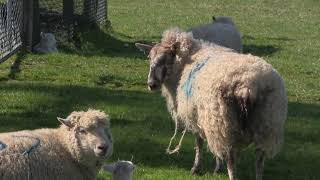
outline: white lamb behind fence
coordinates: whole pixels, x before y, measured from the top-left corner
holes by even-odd
[[[217,44],[221,46],[227,47],[241,53],[243,48],[241,37],[241,35],[232,19],[229,17],[219,16],[221,17],[213,17],[213,22],[208,24],[204,24],[190,29],[188,31],[192,32],[194,38],[197,39],[206,41]]]
[[[57,52],[57,41],[54,35],[55,34],[49,33],[45,33],[41,32],[40,37],[40,42],[34,47],[34,51],[40,53],[50,53]]]
[[[108,116],[101,111],[89,109],[87,112],[72,112],[66,119],[58,118],[61,123],[61,127],[54,129],[40,129],[29,131],[27,130],[0,134],[0,179],[20,180],[23,179],[44,179],[49,180],[53,179],[66,180],[92,180],[101,168],[102,162],[112,154],[113,145]]]
[[[105,171],[112,173],[112,179],[115,180],[131,180],[132,178],[133,173],[136,167],[131,161],[126,161],[122,160],[111,164],[109,164],[105,165],[101,168]]]
[[[177,28],[166,31],[163,35],[161,43],[152,46],[137,44],[135,45],[141,49],[149,50],[150,68],[148,79],[149,90],[157,90],[162,88],[162,93],[166,100],[168,109],[176,122],[182,122],[186,129],[207,140],[210,151],[219,158],[227,161],[228,174],[230,180],[236,179],[236,172],[237,152],[252,143],[256,148],[256,180],[262,180],[265,157],[272,157],[279,152],[283,139],[283,129],[287,113],[287,98],[283,79],[273,67],[262,59],[255,56],[236,53],[231,50],[212,44],[202,42],[193,38],[191,33],[184,32]],[[199,153],[197,161],[197,154],[194,167],[201,157]]]

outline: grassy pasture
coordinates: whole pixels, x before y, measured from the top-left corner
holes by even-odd
[[[0,132],[47,127],[57,127],[56,116],[67,116],[72,110],[84,110],[88,108],[97,108],[108,112],[111,116],[112,130],[115,141],[114,153],[111,162],[120,159],[132,159],[139,166],[133,177],[137,180],[196,179],[228,180],[226,171],[220,176],[212,176],[214,161],[210,153],[205,153],[203,176],[192,177],[189,172],[193,162],[193,136],[187,135],[180,154],[169,156],[165,154],[165,149],[173,131],[174,127],[163,100],[158,93],[147,92],[146,81],[149,67],[145,56],[135,49],[134,41],[152,42],[159,41],[164,30],[173,26],[179,26],[185,29],[198,24],[210,22],[212,15],[221,15],[233,17],[243,36],[245,52],[261,56],[278,70],[285,79],[289,100],[289,109],[285,132],[285,143],[280,154],[273,159],[266,162],[264,179],[283,180],[320,180],[320,90],[320,0],[274,0],[270,1],[258,0],[187,0],[161,0],[157,1],[141,0],[108,0],[109,15],[113,29],[104,29],[84,28],[81,32],[78,47],[63,46],[59,53],[46,55],[30,54],[26,55],[18,54],[0,66]],[[254,160],[253,147],[243,151],[238,167],[239,178],[245,180],[254,178]],[[109,175],[100,172],[98,179],[110,179]]]

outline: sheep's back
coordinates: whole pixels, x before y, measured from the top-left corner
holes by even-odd
[[[236,145],[242,146],[251,143],[253,135],[249,132],[242,132],[238,119],[238,114],[226,102],[222,96],[245,96],[249,88],[250,93],[249,97],[252,102],[258,101],[264,92],[270,89],[274,89],[276,93],[280,94],[284,92],[284,88],[282,80],[278,73],[270,65],[260,58],[250,55],[245,55],[229,52],[215,52],[209,56],[207,62],[195,76],[192,89],[193,93],[191,97],[188,98],[183,90],[178,90],[177,97],[178,108],[177,112],[180,117],[185,120],[186,125],[195,132],[198,132],[207,138],[211,138],[213,143],[210,148],[213,151],[219,156],[223,156],[223,152],[227,151],[229,147]],[[194,62],[186,66],[183,72],[180,83],[178,88],[182,89],[183,85],[190,77],[190,73],[195,66],[206,59],[195,56]],[[271,122],[271,126],[278,123]],[[270,122],[264,122],[261,124],[267,124]]]
[[[61,145],[53,135],[54,134],[52,130],[43,130],[31,131],[22,131],[10,133],[4,133],[0,134],[0,141],[6,146],[0,152],[0,179],[27,179],[25,178],[34,179],[84,179],[83,175],[78,170],[71,158],[61,146]],[[30,150],[32,150],[28,153],[23,153]],[[37,140],[41,143],[37,145]]]

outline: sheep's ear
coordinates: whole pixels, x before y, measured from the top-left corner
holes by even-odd
[[[132,172],[133,171],[136,169],[136,165],[132,165],[131,168]]]
[[[73,126],[69,120],[68,119],[64,119],[59,117],[57,117],[58,121],[62,124],[70,128],[73,127]]]
[[[176,43],[172,44],[170,48],[174,55],[178,52],[177,51],[180,47],[180,42],[174,42]]]
[[[45,38],[45,34],[46,33],[42,32],[41,31],[40,36],[42,39]]]
[[[103,166],[103,170],[104,170],[108,172],[113,173],[115,170],[115,164],[108,164]]]
[[[139,50],[144,52],[145,53],[149,53],[153,47],[153,45],[144,44],[140,43],[135,43],[135,45]]]

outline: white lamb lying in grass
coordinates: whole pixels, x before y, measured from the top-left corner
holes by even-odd
[[[112,173],[113,177],[112,179],[115,180],[131,180],[132,178],[133,171],[134,171],[136,167],[131,161],[127,161],[121,160],[114,163],[105,165],[101,168],[106,171]]]
[[[212,23],[200,25],[196,27],[192,28],[187,31],[192,32],[193,36],[193,38],[210,42],[222,46],[232,49],[240,53],[242,52],[242,44],[241,35],[232,19],[229,17],[222,16],[218,17],[213,17],[213,21]]]
[[[40,37],[41,38],[39,43],[34,47],[34,51],[38,53],[49,53],[58,52],[57,47],[57,41],[54,35],[55,34],[49,33],[45,33],[41,32]]]

